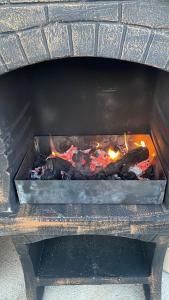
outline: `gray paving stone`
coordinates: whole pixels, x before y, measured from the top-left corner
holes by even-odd
[[[14,6],[10,7],[0,6],[0,32],[14,31],[17,30],[28,28],[35,26],[41,25],[46,23],[46,19],[44,10],[43,6],[28,6],[22,5],[24,6]]]
[[[151,65],[161,68],[165,68],[166,65],[169,59],[169,35],[165,34],[156,33],[150,46],[150,47],[145,63]]]
[[[63,24],[59,24],[58,23],[54,24],[51,24],[45,27],[44,30],[46,37],[48,45],[49,50],[52,58],[58,57],[62,57],[70,55],[70,47],[68,30],[67,25]]]
[[[72,24],[72,35],[73,47],[74,55],[77,56],[94,56],[95,37],[95,25],[91,24]]]
[[[134,1],[136,2],[130,1],[132,2],[123,3],[122,6],[122,22],[129,24],[135,24],[144,26],[148,26],[154,28],[169,28],[169,1]]]
[[[10,35],[0,36],[0,54],[2,57],[8,69],[11,70],[16,68],[27,64],[27,63],[24,58],[19,44],[16,36],[12,34]]]
[[[143,28],[130,27],[128,26],[125,39],[124,42],[122,54],[122,59],[136,61],[136,62],[140,62],[148,42],[150,36],[151,30],[147,29],[148,28],[143,29]]]
[[[118,24],[106,24],[102,23],[99,27],[98,40],[98,50],[97,55],[100,56],[107,57],[118,58],[119,54],[120,47],[122,34],[123,32],[123,26]]]
[[[30,29],[32,30],[27,30],[19,33],[19,36],[23,47],[29,62],[30,63],[35,63],[39,61],[43,61],[44,60],[49,59],[48,54],[45,48],[44,42],[42,34],[41,29]]]
[[[75,21],[107,21],[117,21],[118,19],[118,5],[117,3],[113,1],[108,2],[104,2],[100,1],[102,2],[79,3],[75,3],[57,4],[49,5],[49,20],[52,21],[70,21],[68,22]]]

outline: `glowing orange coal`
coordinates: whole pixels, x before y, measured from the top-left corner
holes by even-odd
[[[147,169],[147,164],[152,164],[153,161],[156,155],[156,152],[152,141],[150,136],[146,134],[138,134],[134,135],[125,133],[124,136],[121,136],[122,143],[117,143],[115,149],[115,144],[111,143],[108,148],[105,146],[102,147],[101,143],[96,141],[94,146],[90,149],[88,148],[84,150],[78,149],[75,145],[71,145],[68,150],[62,153],[57,150],[54,144],[54,140],[50,135],[49,141],[51,152],[50,156],[47,158],[60,158],[69,161],[74,168],[78,163],[85,167],[90,169],[93,173],[94,172],[100,169],[105,168],[111,163],[113,163],[120,159],[130,151],[138,147],[147,147],[149,151],[149,156],[148,160],[138,165],[140,169],[144,170]],[[78,161],[76,160],[79,156]]]
[[[51,136],[50,136],[49,140],[51,151],[51,155],[47,158],[56,158],[56,157],[69,161],[73,165],[74,163],[72,159],[74,154],[77,152],[77,147],[76,147],[72,145],[71,146],[66,152],[62,153],[58,152],[55,147],[54,142]]]

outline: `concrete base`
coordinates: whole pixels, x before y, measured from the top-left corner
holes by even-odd
[[[46,287],[44,295],[43,300],[96,300],[122,300],[126,299],[131,300],[143,300],[144,296],[142,286],[138,285],[102,285],[98,286],[66,286],[50,287]],[[25,290],[23,274],[20,262],[10,238],[0,238],[0,300],[26,300],[25,294]],[[164,272],[163,275],[162,296],[162,300],[169,300],[169,274]]]

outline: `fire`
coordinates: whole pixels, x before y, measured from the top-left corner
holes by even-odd
[[[110,148],[109,147],[108,153],[109,157],[113,160],[117,160],[118,159],[120,155],[120,151],[116,151],[116,152]]]
[[[149,159],[152,160],[155,158],[156,154],[156,152],[153,144],[151,139],[149,135],[145,134],[137,134],[139,135],[135,135],[134,141],[134,145],[138,147],[147,147],[149,151]]]
[[[141,146],[142,147],[146,147],[146,143],[144,141],[140,141],[140,143],[135,142],[134,144],[139,147]]]
[[[100,169],[98,168],[105,168],[111,163],[115,162],[132,150],[137,147],[147,147],[149,151],[149,160],[140,164],[142,165],[138,167],[143,170],[143,169],[147,168],[147,163],[150,164],[152,163],[156,155],[155,149],[153,144],[149,135],[145,134],[132,135],[124,133],[123,140],[123,144],[119,144],[118,149],[114,148],[113,144],[109,145],[108,149],[96,141],[93,147],[81,150],[76,146],[72,145],[66,151],[62,153],[58,151],[55,146],[53,138],[50,135],[49,142],[51,150],[51,154],[47,158],[60,158],[69,161],[73,167],[76,167],[76,163],[75,157],[78,156],[78,163],[85,167],[89,167],[92,172]]]
[[[124,141],[126,150],[128,153],[129,147],[128,149],[127,136],[125,132],[124,134]]]

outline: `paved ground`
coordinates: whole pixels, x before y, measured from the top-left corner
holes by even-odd
[[[144,299],[142,287],[138,285],[103,285],[101,286],[72,286],[50,287],[46,287],[44,296],[42,300],[109,300],[142,300]],[[24,283],[22,270],[18,256],[17,256],[13,245],[9,238],[0,238],[0,300],[26,300]],[[164,272],[163,275],[163,279],[162,300],[169,300],[169,274]]]

